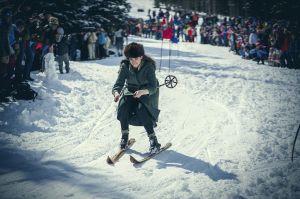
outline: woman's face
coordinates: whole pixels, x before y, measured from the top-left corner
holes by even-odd
[[[142,55],[141,57],[131,58],[129,58],[129,60],[131,64],[134,68],[138,68],[140,64],[143,57]]]

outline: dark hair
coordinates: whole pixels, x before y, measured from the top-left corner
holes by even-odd
[[[156,65],[154,60],[150,57],[146,55],[143,56],[143,61],[146,62],[147,62],[154,66],[156,70]]]
[[[21,26],[25,26],[25,22],[23,20],[19,19],[16,21],[16,26],[19,26],[17,27]]]
[[[129,44],[125,47],[124,51],[124,55],[125,55],[127,59],[132,58],[140,57],[145,55],[143,46],[142,44],[138,44],[138,43],[133,42]]]

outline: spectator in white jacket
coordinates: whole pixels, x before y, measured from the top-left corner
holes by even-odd
[[[96,31],[91,31],[87,33],[84,36],[84,40],[87,40],[88,52],[88,58],[89,60],[93,60],[96,59],[95,53],[96,49],[97,36],[95,32]]]
[[[251,47],[251,49],[255,48],[256,44],[258,41],[258,37],[256,33],[256,31],[257,30],[253,29],[250,34],[249,39],[249,43]]]
[[[114,42],[113,42],[116,47],[117,52],[118,56],[122,56],[123,54],[122,55],[123,51],[123,47],[124,39],[125,34],[122,28],[119,29],[119,30],[115,32],[114,37]]]

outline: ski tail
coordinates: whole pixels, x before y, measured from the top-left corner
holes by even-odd
[[[114,165],[120,158],[121,160],[121,158],[129,148],[131,148],[136,141],[134,138],[130,138],[132,139],[129,139],[128,143],[128,147],[125,149],[120,149],[116,154],[111,157],[109,156],[107,157],[106,162],[110,165]]]
[[[166,145],[161,148],[158,152],[151,154],[149,154],[141,159],[142,160],[138,160],[131,155],[130,156],[130,160],[133,164],[137,165],[135,164],[140,164],[145,162],[151,159],[160,153],[166,150],[172,146],[172,143],[167,143]]]

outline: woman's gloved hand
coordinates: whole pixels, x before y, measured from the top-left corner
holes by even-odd
[[[118,102],[120,97],[120,94],[117,92],[115,92],[114,95],[114,102]]]
[[[139,98],[144,95],[148,95],[149,94],[149,90],[145,89],[143,90],[137,90],[133,95],[134,98]]]

